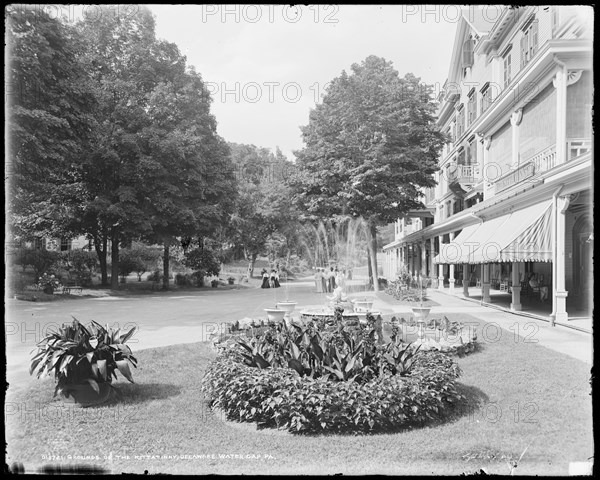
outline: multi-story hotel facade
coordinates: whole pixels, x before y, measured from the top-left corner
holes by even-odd
[[[448,78],[439,96],[437,125],[447,136],[436,176],[437,186],[423,193],[424,210],[410,212],[396,222],[395,240],[384,247],[384,276],[394,280],[400,268],[407,268],[412,274],[432,278],[435,287],[469,295],[469,287],[481,288],[482,302],[491,303],[490,288],[506,290],[512,311],[523,310],[522,290],[529,289],[528,280],[533,274],[548,291],[551,321],[567,321],[571,312],[588,309],[592,299],[593,217],[592,56],[593,14],[589,7],[549,6],[499,7],[468,8],[458,22]]]

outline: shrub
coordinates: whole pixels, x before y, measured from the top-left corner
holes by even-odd
[[[222,409],[230,420],[257,422],[260,426],[279,427],[293,432],[314,433],[328,431],[344,433],[381,431],[422,425],[431,420],[442,418],[452,406],[462,399],[455,386],[455,380],[459,374],[459,369],[446,355],[436,352],[418,354],[413,371],[410,376],[386,375],[376,377],[366,383],[350,382],[333,382],[301,376],[293,369],[279,368],[258,369],[242,364],[233,354],[220,356],[209,365],[202,386],[210,405]]]
[[[175,276],[174,280],[176,285],[182,286],[189,285],[193,284],[193,280],[189,274],[177,273]]]
[[[32,266],[36,278],[47,272],[56,273],[59,266],[60,258],[59,252],[46,250],[47,249],[41,249],[37,250],[24,250],[20,259],[21,265],[26,266]]]
[[[147,280],[155,283],[159,283],[162,282],[163,278],[163,276],[160,271],[161,270],[155,270],[151,275],[150,273],[147,277]]]
[[[193,284],[198,287],[203,287],[204,285],[204,279],[206,275],[206,272],[202,270],[197,270],[199,271],[194,271],[191,275],[191,279]]]
[[[461,398],[456,390],[454,381],[459,376],[459,368],[448,356],[436,351],[424,352],[398,341],[382,345],[376,342],[376,319],[369,314],[368,325],[350,329],[338,317],[332,326],[311,321],[305,328],[297,326],[288,327],[283,323],[248,331],[250,337],[246,340],[239,338],[236,344],[225,346],[215,361],[210,364],[201,385],[210,404],[224,410],[228,418],[284,428],[294,432],[336,431],[340,432],[385,430],[416,425],[441,416],[449,406]]]
[[[184,264],[195,271],[204,271],[206,275],[218,276],[220,269],[220,263],[212,251],[206,248],[198,248],[188,251],[185,255]]]

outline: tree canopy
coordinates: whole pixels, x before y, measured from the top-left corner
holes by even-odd
[[[433,174],[437,169],[437,160],[444,136],[437,130],[434,120],[435,103],[432,98],[432,88],[410,73],[401,78],[390,62],[375,56],[369,56],[361,63],[352,65],[350,74],[344,72],[331,82],[320,104],[310,112],[309,124],[301,128],[305,147],[296,153],[298,173],[294,181],[297,203],[309,214],[322,218],[345,215],[364,218],[370,228],[372,239],[371,269],[376,272],[376,226],[391,223],[411,209],[422,207],[419,197],[421,188],[435,186]]]

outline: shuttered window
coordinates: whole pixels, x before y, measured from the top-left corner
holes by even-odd
[[[524,30],[521,40],[521,68],[531,61],[537,51],[538,43],[538,20],[534,18],[528,22]]]

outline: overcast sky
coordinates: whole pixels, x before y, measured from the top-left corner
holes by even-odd
[[[278,145],[288,158],[293,159],[292,151],[303,147],[299,126],[307,124],[310,110],[320,98],[326,83],[370,55],[376,55],[392,61],[401,76],[409,72],[440,88],[447,76],[459,12],[459,6],[345,5],[337,6],[317,5],[307,6],[271,5],[147,5],[156,14],[156,29],[158,37],[175,43],[208,84],[214,99],[212,110],[218,121],[218,133],[228,141],[253,144],[273,149]]]

